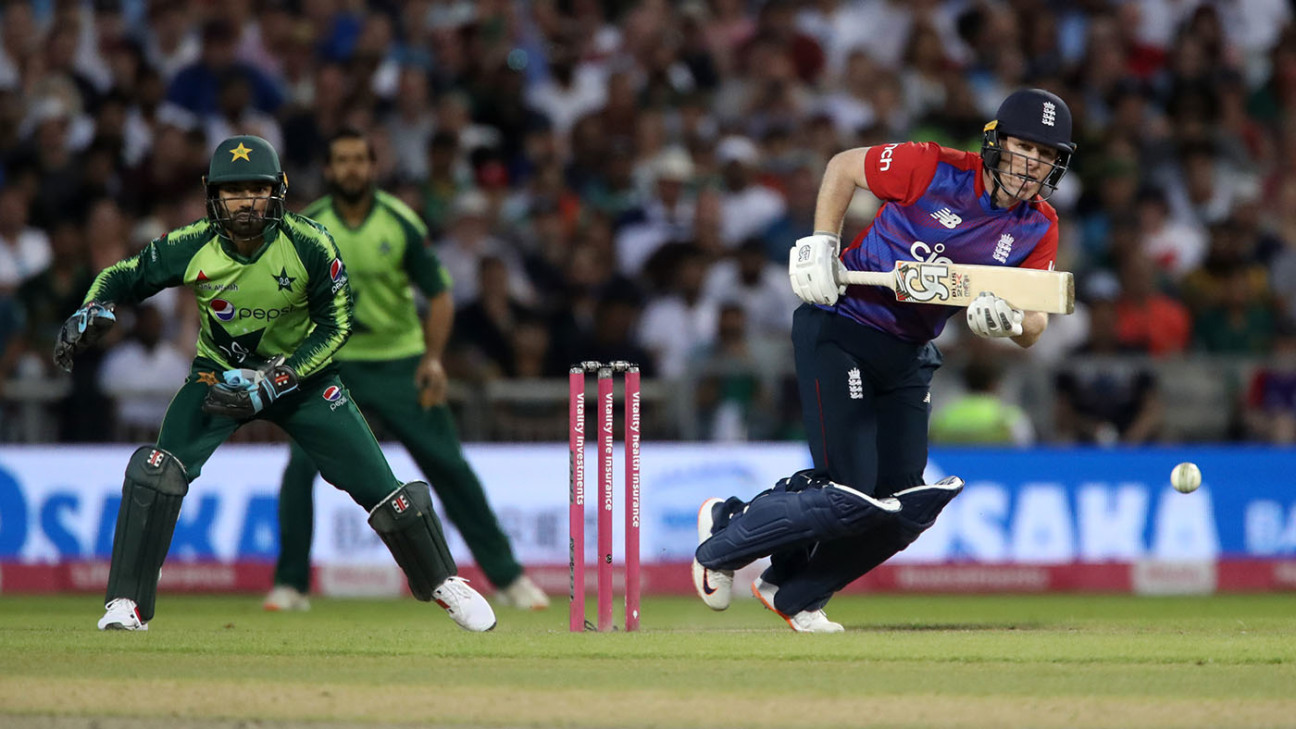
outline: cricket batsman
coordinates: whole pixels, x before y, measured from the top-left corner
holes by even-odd
[[[814,468],[791,475],[747,504],[736,498],[706,500],[700,509],[693,579],[700,598],[716,611],[729,607],[735,570],[768,555],[772,564],[751,584],[754,595],[798,632],[841,632],[844,626],[828,619],[823,609],[832,595],[912,543],[964,487],[958,476],[923,485],[928,450],[929,384],[943,358],[933,342],[956,308],[898,302],[887,288],[839,284],[841,270],[887,271],[903,260],[1052,269],[1058,248],[1058,218],[1047,200],[1066,172],[1073,152],[1071,112],[1063,99],[1044,90],[1026,89],[1009,94],[984,130],[980,155],[944,148],[932,143],[898,143],[844,151],[830,159],[817,198],[814,235],[799,239],[790,251],[789,274],[794,291],[805,303],[795,311],[792,334],[797,380]],[[1023,348],[1035,343],[1048,326],[1047,313],[1016,310],[1007,300],[983,291],[966,310],[967,326],[980,338],[1009,338]],[[840,253],[839,236],[847,207],[857,187],[869,191],[884,202],[871,225]]]
[[[355,300],[355,332],[334,358],[353,399],[370,419],[376,416],[405,445],[438,496],[450,521],[457,527],[503,604],[526,609],[547,608],[547,596],[524,573],[485,496],[481,483],[463,455],[450,409],[444,401],[447,378],[440,358],[451,331],[454,313],[450,278],[429,246],[426,225],[396,197],[376,188],[373,150],[365,137],[356,130],[342,130],[329,141],[324,172],[332,193],[309,206],[303,213],[328,229],[342,254]],[[280,550],[274,586],[263,604],[269,610],[308,610],[309,562],[313,521],[313,483],[318,469],[313,456],[297,442],[283,476],[279,502]],[[429,302],[421,323],[410,284],[417,286]]]
[[[234,136],[219,143],[204,179],[207,218],[170,232],[98,274],[81,306],[61,328],[53,351],[56,364],[70,372],[76,355],[99,340],[115,323],[114,306],[143,300],[167,287],[184,286],[194,291],[200,313],[200,334],[190,376],[170,403],[156,444],[136,449],[126,468],[121,505],[116,522],[104,613],[98,629],[146,630],[154,614],[159,572],[167,554],[183,498],[213,451],[241,425],[259,417],[276,423],[309,454],[327,480],[346,492],[370,514],[367,520],[396,558],[416,599],[439,603],[460,626],[471,631],[489,631],[497,622],[489,603],[457,575],[425,482],[399,483],[331,361],[352,330],[352,295],[345,266],[328,231],[307,218],[284,211],[288,183],[272,145],[257,136]]]

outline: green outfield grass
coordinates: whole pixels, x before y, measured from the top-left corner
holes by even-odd
[[[1049,596],[975,597],[849,597],[834,599],[828,614],[849,628],[840,635],[798,635],[749,598],[718,614],[689,599],[646,599],[640,634],[567,634],[565,604],[544,613],[500,612],[500,628],[485,636],[462,632],[436,607],[405,601],[316,600],[309,614],[266,614],[255,597],[163,597],[149,633],[98,633],[93,625],[101,613],[95,597],[0,597],[0,727],[344,727],[386,724],[511,727],[1247,727],[1296,726],[1296,597],[1286,595],[1154,598]]]

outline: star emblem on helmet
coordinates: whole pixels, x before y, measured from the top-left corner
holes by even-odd
[[[280,291],[287,290],[291,290],[292,285],[295,280],[295,277],[289,277],[286,272],[286,267],[281,267],[281,272],[278,274],[272,274],[274,277]]]
[[[228,150],[232,155],[231,162],[241,159],[246,161],[250,161],[249,153],[253,150],[247,147],[240,141],[239,145],[235,148]]]

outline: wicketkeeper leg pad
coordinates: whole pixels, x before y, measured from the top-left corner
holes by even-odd
[[[169,548],[183,499],[188,490],[189,482],[184,465],[169,452],[152,446],[143,446],[135,451],[127,465],[122,494],[122,501],[117,517],[105,603],[117,598],[128,598],[136,601],[142,621],[153,619],[159,573]]]
[[[696,557],[701,564],[710,569],[737,570],[757,559],[791,547],[861,533],[893,518],[902,508],[895,498],[877,499],[844,485],[825,480],[809,483],[798,476],[788,479],[782,479],[775,488],[756,497],[742,512],[732,515],[727,525],[698,547]]]
[[[440,522],[434,510],[429,485],[421,481],[412,481],[395,490],[370,511],[369,523],[382,539],[405,574],[412,594],[420,601],[432,601],[434,589],[446,579],[456,574],[455,562],[448,548]]]

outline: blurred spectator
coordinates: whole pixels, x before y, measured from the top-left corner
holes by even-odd
[[[1029,417],[1021,408],[1005,401],[999,389],[1003,374],[1001,369],[993,362],[982,359],[975,359],[963,366],[962,375],[966,392],[955,400],[936,410],[931,419],[930,436],[932,443],[952,445],[1005,445],[1028,446],[1035,442],[1034,427]]]
[[[1254,440],[1286,445],[1296,444],[1296,324],[1284,318],[1276,329],[1271,354],[1253,373],[1247,390],[1243,418],[1247,433]]]
[[[785,202],[782,196],[776,191],[757,183],[753,178],[759,159],[759,152],[755,144],[747,137],[731,136],[721,140],[715,151],[716,162],[720,166],[723,177],[721,239],[725,246],[732,248],[749,238],[759,236],[785,212]]]
[[[703,285],[707,272],[706,258],[696,249],[684,248],[675,260],[669,279],[670,288],[666,294],[651,300],[645,308],[638,329],[638,339],[652,355],[658,370],[664,377],[677,378],[685,374],[690,357],[716,334],[716,304],[703,298]]]
[[[514,249],[501,240],[491,235],[489,202],[480,191],[472,190],[460,194],[456,199],[449,228],[444,238],[437,243],[437,255],[454,282],[453,295],[457,308],[479,297],[478,276],[483,258],[493,257],[502,262],[508,274],[508,284],[512,295],[523,301],[532,300],[532,291],[520,258]]]
[[[1268,353],[1274,330],[1274,318],[1266,299],[1254,297],[1250,273],[1247,268],[1239,266],[1222,272],[1219,277],[1220,290],[1216,302],[1197,314],[1194,324],[1194,337],[1197,347],[1210,353],[1263,355]]]
[[[201,54],[198,60],[179,70],[169,84],[168,99],[192,113],[202,115],[214,114],[220,111],[221,82],[232,75],[241,76],[248,84],[252,105],[260,111],[274,113],[283,101],[282,93],[267,76],[256,68],[238,60],[236,56],[237,30],[228,20],[210,20],[203,28]]]
[[[694,200],[687,187],[694,175],[694,164],[687,152],[679,148],[671,148],[661,153],[652,165],[654,193],[646,198],[639,209],[630,214],[616,235],[618,270],[627,275],[639,275],[645,263],[663,244],[687,240],[692,234],[695,210]]]
[[[516,354],[513,349],[514,339],[519,321],[529,315],[529,311],[513,297],[510,288],[510,271],[501,258],[487,255],[479,260],[477,298],[456,310],[453,333],[454,347],[457,351],[456,358],[465,360],[465,365],[454,375],[474,380],[517,376],[514,366],[516,362]]]
[[[763,233],[764,252],[769,261],[785,269],[789,251],[796,240],[814,231],[814,213],[816,209],[820,172],[808,163],[802,163],[789,170],[785,178],[785,192],[787,205],[783,215],[772,223]]]
[[[426,152],[427,174],[422,183],[422,199],[421,212],[433,238],[444,232],[450,221],[452,207],[457,199],[471,187],[471,180],[460,164],[458,137],[442,130],[433,136]]]
[[[1113,281],[1098,281],[1089,290],[1090,331],[1087,343],[1059,368],[1055,381],[1054,437],[1061,441],[1110,445],[1118,442],[1135,444],[1153,441],[1161,428],[1161,406],[1157,392],[1156,375],[1146,363],[1128,356],[1138,351],[1126,345],[1117,337],[1118,291]]]
[[[1221,305],[1224,301],[1226,289],[1237,282],[1235,278],[1239,275],[1243,276],[1247,286],[1249,299],[1266,301],[1269,297],[1268,272],[1266,268],[1254,260],[1254,239],[1248,237],[1239,225],[1230,220],[1209,227],[1209,246],[1206,257],[1201,266],[1187,275],[1181,283],[1182,298],[1194,312]]]
[[[729,442],[766,439],[773,436],[772,401],[777,375],[774,365],[776,358],[767,345],[751,336],[751,328],[741,305],[731,301],[718,305],[717,331],[714,339],[698,349],[689,365],[689,374],[696,378],[695,401],[703,426],[700,431],[704,439]]]
[[[43,273],[51,263],[52,255],[49,238],[44,231],[29,225],[28,208],[29,203],[26,192],[17,186],[0,188],[0,294],[11,296],[25,282]]]
[[[252,104],[252,87],[247,77],[237,73],[229,73],[218,80],[218,91],[217,110],[206,117],[207,146],[214,149],[220,141],[236,134],[252,134],[267,139],[275,149],[283,148],[283,133],[274,117],[255,108]]]
[[[429,157],[437,153],[426,151],[435,129],[430,111],[428,82],[424,73],[418,67],[408,66],[399,71],[398,88],[394,101],[394,107],[384,122],[388,132],[396,158],[397,174],[407,180],[426,180],[429,174]]]
[[[1204,230],[1198,226],[1179,221],[1171,217],[1170,208],[1163,194],[1156,190],[1147,190],[1140,194],[1138,200],[1138,227],[1142,247],[1161,270],[1176,282],[1198,267],[1206,256],[1207,242]]]
[[[526,92],[527,104],[546,117],[560,134],[565,134],[572,129],[577,119],[602,108],[607,100],[607,85],[604,71],[596,65],[580,63],[575,39],[556,40],[549,50],[548,66],[549,78],[532,85]]]
[[[708,271],[703,286],[703,298],[713,302],[734,302],[743,309],[745,322],[752,336],[786,339],[791,331],[792,313],[799,303],[789,285],[786,263],[780,264],[771,262],[765,257],[764,244],[758,239],[753,238],[743,243],[731,258],[715,263]]]
[[[1114,307],[1115,321],[1099,321],[1091,311],[1091,345],[1093,341],[1093,328],[1097,326],[1110,326],[1121,348],[1161,356],[1183,352],[1188,346],[1191,333],[1191,319],[1187,309],[1179,302],[1161,292],[1157,286],[1155,265],[1144,252],[1136,250],[1126,254],[1120,264],[1119,288],[1120,293]]]
[[[191,357],[170,342],[162,338],[164,323],[162,315],[156,307],[146,304],[134,308],[134,324],[128,337],[109,351],[103,360],[98,372],[100,389],[113,400],[118,436],[126,440],[147,440],[155,438],[172,397],[189,375]]]
[[[55,224],[50,237],[51,265],[43,271],[25,281],[19,290],[19,296],[26,316],[25,347],[38,373],[53,369],[49,354],[53,348],[57,331],[70,312],[78,308],[93,279],[79,222],[72,219],[65,219]]]

